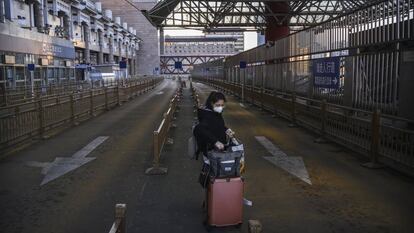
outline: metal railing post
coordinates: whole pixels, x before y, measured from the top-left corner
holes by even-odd
[[[39,134],[42,139],[44,136],[45,128],[45,124],[44,119],[42,98],[39,98],[38,103],[38,111],[39,127]]]
[[[94,110],[93,95],[93,90],[90,90],[90,116],[94,116]]]
[[[381,117],[381,113],[379,109],[377,109],[372,113],[371,128],[371,135],[370,156],[370,162],[363,164],[364,167],[375,169],[384,167],[379,163],[379,149],[380,143]]]
[[[104,87],[104,91],[105,105],[105,110],[109,110],[108,97],[108,88],[106,87]]]
[[[153,133],[153,154],[154,152],[153,164],[154,168],[159,168],[159,156],[160,152],[159,147],[159,132],[155,131]]]
[[[121,105],[120,98],[120,94],[119,85],[117,85],[116,88],[117,104],[119,107]]]
[[[260,96],[261,101],[260,99],[261,105],[261,110],[264,111],[265,110],[264,105],[264,88],[262,85],[261,92],[261,98]]]
[[[278,101],[277,98],[277,91],[275,87],[273,89],[273,102],[272,100],[273,106],[273,113],[272,117],[276,117],[278,116],[277,101]]]
[[[251,105],[254,105],[255,103],[255,98],[254,97],[255,93],[253,81],[252,80],[251,89],[250,87],[251,92],[251,96],[250,101],[251,99]]]
[[[326,109],[327,107],[327,103],[326,99],[323,99],[321,103],[321,113],[320,118],[321,116],[321,122],[320,137],[316,139],[315,140],[314,142],[318,143],[322,143],[326,142],[325,137],[326,121],[327,113]]]
[[[241,90],[242,88],[241,93],[241,100],[243,104],[245,101],[245,71],[243,76]]]
[[[75,123],[75,114],[74,99],[74,95],[72,94],[70,94],[70,120],[73,126]]]
[[[291,124],[290,122],[289,127],[296,127],[296,94],[294,91],[291,96]]]

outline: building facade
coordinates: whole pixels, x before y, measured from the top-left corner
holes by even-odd
[[[137,74],[150,75],[158,72],[160,64],[159,41],[158,31],[143,15],[140,10],[150,10],[157,2],[157,0],[129,0],[129,2],[122,0],[98,0],[102,2],[103,6],[112,10],[114,15],[120,16],[131,26],[137,29],[137,36],[143,40],[140,43],[140,49],[138,52],[137,62],[138,60]],[[131,6],[132,3],[135,6]]]
[[[164,49],[164,54],[167,55],[217,55],[226,56],[233,55],[239,52],[237,48],[236,49],[237,38],[232,36],[213,35],[199,36],[169,36],[165,36]]]
[[[98,66],[108,64],[116,65],[121,61],[125,61],[127,65],[127,75],[136,75],[137,59],[140,40],[135,29],[129,26],[118,17],[113,17],[111,9],[103,9],[101,3],[88,0],[33,0],[29,1],[17,0],[0,0],[0,86],[7,88],[25,86],[31,83],[31,75],[28,69],[28,64],[35,64],[35,69],[33,73],[35,85],[44,84],[68,82],[72,80],[83,80],[88,78],[88,72]]]
[[[219,36],[230,37],[236,38],[235,45],[236,54],[244,51],[244,31],[239,31],[241,30],[234,29],[234,31],[227,29],[230,31],[223,31],[216,29],[218,30],[210,31],[206,31],[205,33],[206,37],[212,36],[215,37]]]
[[[233,55],[238,53],[237,43],[238,39],[236,36],[230,35],[206,35],[204,36],[165,36],[163,43],[164,52],[161,56],[161,74],[171,75],[180,74],[188,74],[194,65],[211,61]],[[176,66],[181,63],[181,68]]]

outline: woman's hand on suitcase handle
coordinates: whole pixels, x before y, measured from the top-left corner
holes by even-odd
[[[215,147],[220,150],[223,150],[224,148],[224,144],[218,141],[215,143]]]

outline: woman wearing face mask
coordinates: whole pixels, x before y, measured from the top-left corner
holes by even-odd
[[[205,106],[206,107],[198,109],[198,119],[199,123],[194,129],[194,134],[196,138],[199,150],[204,155],[206,155],[208,151],[215,148],[221,150],[223,150],[227,140],[226,135],[233,137],[234,133],[232,130],[226,127],[222,114],[225,104],[226,100],[224,94],[214,91],[210,93],[206,101]]]

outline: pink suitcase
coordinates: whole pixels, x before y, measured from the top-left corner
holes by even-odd
[[[206,227],[215,227],[230,226],[234,225],[237,226],[241,226],[242,222],[243,208],[243,196],[244,182],[242,178],[238,177],[237,178],[221,179],[215,179],[214,183],[210,183],[208,187],[207,218]]]

